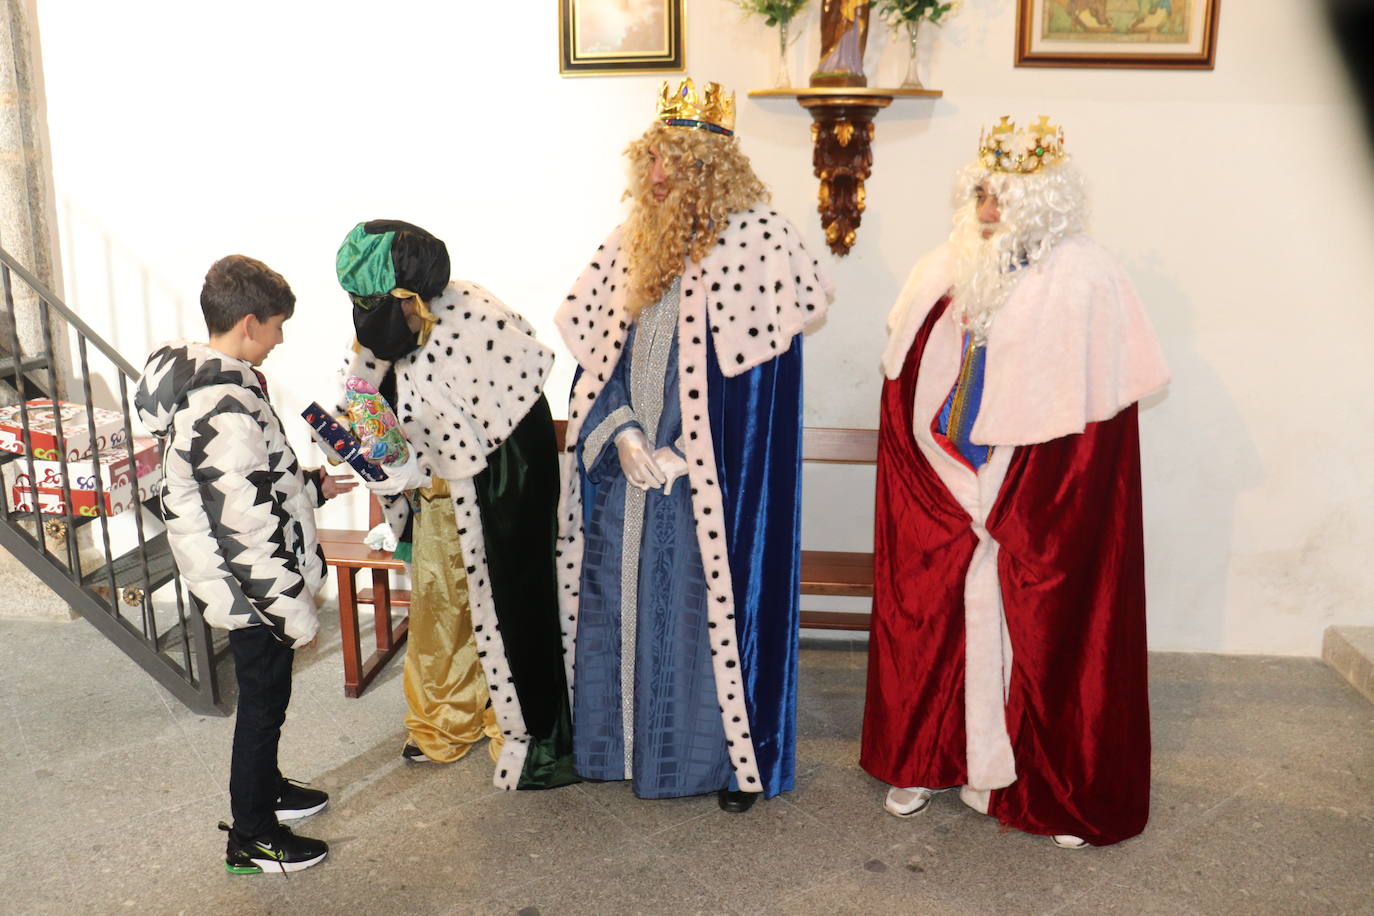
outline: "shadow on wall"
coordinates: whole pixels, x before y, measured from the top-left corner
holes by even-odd
[[[1374,36],[1374,3],[1369,0],[1327,0],[1326,7],[1332,36],[1346,66],[1351,82],[1358,94],[1362,105],[1367,136],[1374,142],[1374,56],[1369,53],[1370,41]]]
[[[1261,459],[1238,406],[1206,354],[1198,351],[1193,319],[1197,304],[1174,283],[1156,253],[1143,261],[1131,263],[1128,269],[1147,304],[1173,376],[1169,389],[1141,401],[1142,448],[1150,645],[1157,650],[1225,651],[1229,643],[1227,628],[1227,587],[1232,560],[1238,495],[1257,486],[1265,479]]]

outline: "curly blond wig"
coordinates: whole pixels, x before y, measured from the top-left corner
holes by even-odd
[[[689,260],[700,262],[727,227],[730,216],[769,199],[769,193],[738,146],[738,140],[704,130],[655,124],[624,151],[630,163],[630,184],[624,196],[634,202],[621,242],[628,259],[630,278],[627,303],[632,316],[659,300]],[[655,152],[669,177],[670,192],[662,202],[653,197],[650,175]]]

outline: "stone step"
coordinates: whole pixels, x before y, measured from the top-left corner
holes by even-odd
[[[1322,656],[1325,661],[1367,699],[1374,704],[1374,626],[1329,626],[1324,633]]]

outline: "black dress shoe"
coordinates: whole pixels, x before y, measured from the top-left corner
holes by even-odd
[[[759,793],[736,791],[722,789],[718,791],[718,804],[721,810],[731,813],[743,813],[748,811],[754,804],[758,797]]]

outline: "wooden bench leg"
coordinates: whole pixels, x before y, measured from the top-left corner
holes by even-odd
[[[373,568],[373,600],[376,649],[365,661],[360,661],[360,636],[358,632],[355,569],[349,569],[346,599],[343,581],[344,568],[340,568],[340,602],[341,628],[344,632],[345,697],[358,698],[405,643],[408,635],[408,616],[392,627],[389,570]],[[345,611],[346,604],[348,609],[346,622]]]
[[[354,699],[360,695],[364,686],[361,658],[361,651],[356,598],[356,568],[337,566],[338,598],[344,674],[344,695]]]
[[[375,633],[376,645],[379,652],[387,653],[394,648],[391,618],[391,607],[389,581],[390,576],[388,570],[372,569],[372,575],[375,621]]]

